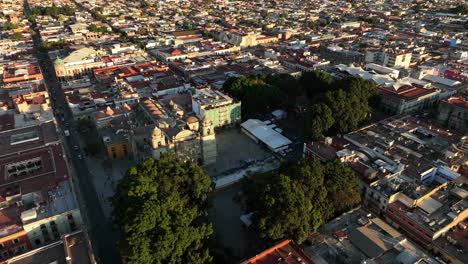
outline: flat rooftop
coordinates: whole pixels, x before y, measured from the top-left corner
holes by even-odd
[[[378,169],[383,168],[394,173],[398,170],[398,166],[405,165],[406,174],[416,179],[420,179],[422,174],[434,167],[437,160],[442,160],[445,156],[445,152],[450,146],[459,142],[462,136],[450,130],[444,129],[409,116],[400,117],[396,116],[384,120],[364,128],[345,135],[345,138],[356,146],[360,152],[365,153]]]
[[[0,157],[14,153],[18,155],[23,152],[29,151],[35,148],[39,148],[52,143],[59,141],[59,138],[56,127],[54,122],[50,121],[36,126],[31,127],[27,127],[9,130],[0,132],[0,146],[2,146],[0,149]]]
[[[453,182],[449,182],[446,187],[441,188],[430,196],[418,202],[415,208],[409,208],[398,201],[392,204],[407,216],[407,217],[427,230],[433,233],[438,231],[450,223],[459,216],[458,215],[468,209],[468,185],[461,183],[457,183],[460,182],[456,180]]]
[[[240,263],[242,264],[314,264],[314,262],[304,253],[300,247],[291,240],[286,240],[262,252],[248,260]]]
[[[58,264],[96,264],[96,262],[87,233],[84,231],[80,230],[73,233],[63,236],[61,240],[40,248],[38,248],[21,255],[13,257],[5,262],[7,264],[47,264],[51,263]]]

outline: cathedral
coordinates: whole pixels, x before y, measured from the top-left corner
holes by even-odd
[[[154,158],[158,158],[164,153],[175,153],[183,159],[189,161],[202,163],[206,165],[215,162],[217,153],[216,148],[216,141],[213,123],[210,119],[206,117],[201,120],[193,115],[184,120],[176,120],[174,124],[167,124],[166,122],[162,122],[155,126],[152,132],[151,139],[152,155]]]

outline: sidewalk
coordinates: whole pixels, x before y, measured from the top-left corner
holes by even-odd
[[[126,158],[118,159],[113,161],[109,163],[110,167],[105,167],[105,160],[101,158],[85,157],[87,163],[91,174],[93,183],[97,192],[101,207],[106,217],[110,218],[112,213],[112,207],[110,199],[114,194],[118,181],[122,178],[125,173],[133,164],[133,162]]]

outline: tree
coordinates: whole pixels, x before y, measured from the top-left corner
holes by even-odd
[[[141,35],[143,35],[147,34],[147,30],[143,27],[139,27],[141,28],[138,28],[137,33]]]
[[[89,31],[94,32],[99,32],[104,33],[108,31],[106,30],[108,30],[106,26],[97,27],[97,26],[93,24],[89,26],[88,29]]]
[[[276,75],[272,75],[267,78],[268,82],[269,83],[275,86],[277,86],[282,93],[287,99],[287,100],[290,104],[294,104],[295,99],[298,95],[299,91],[299,85],[298,80],[291,75],[289,74],[278,74]]]
[[[332,111],[325,103],[319,103],[312,106],[311,114],[311,118],[308,129],[309,129],[308,134],[315,140],[321,139],[323,137],[323,133],[332,127],[335,122]]]
[[[40,51],[42,52],[46,52],[57,49],[63,49],[66,44],[63,40],[51,42],[52,41],[44,41],[39,48]]]
[[[328,196],[332,202],[332,205],[338,213],[344,212],[352,208],[362,200],[358,191],[359,181],[355,174],[350,167],[344,166],[339,160],[335,160],[325,164],[324,170],[325,178],[325,184],[328,191]]]
[[[360,202],[360,196],[357,190],[359,180],[352,170],[345,166],[339,161],[322,162],[317,160],[308,161],[304,159],[283,164],[277,172],[257,173],[244,180],[245,192],[247,196],[247,204],[250,210],[255,212],[253,220],[254,226],[261,236],[276,240],[292,237],[300,244],[310,233],[315,231],[330,218],[346,209],[354,206]]]
[[[312,72],[307,72],[302,75],[299,81],[300,84],[305,93],[311,98],[315,96],[325,92],[330,89],[331,85],[333,82],[333,78],[327,73],[319,71],[310,71]]]
[[[57,21],[62,22],[66,21],[67,19],[67,17],[62,14],[60,14],[57,19]]]
[[[86,145],[86,149],[90,155],[94,156],[100,152],[100,146],[99,142],[95,139],[92,138],[92,139],[87,140]]]
[[[5,23],[5,24],[2,29],[4,30],[8,30],[17,29],[18,27],[18,25],[16,24],[10,23],[12,22],[9,22]]]
[[[278,86],[273,84],[272,81],[271,76],[261,75],[257,75],[253,76],[242,76],[238,78],[229,78],[224,84],[222,89],[235,98],[242,101],[243,109],[243,114],[251,115],[271,111],[280,106],[284,98],[284,95]]]
[[[212,259],[206,246],[206,242],[213,232],[212,226],[206,222],[209,195],[213,190],[213,182],[196,163],[183,162],[174,155],[164,155],[158,161],[151,158],[144,161],[137,166],[129,169],[124,177],[118,184],[117,189],[112,201],[114,208],[114,220],[120,234],[118,244],[122,256],[128,264],[133,264],[193,263],[198,264],[211,263]]]
[[[17,33],[12,34],[10,38],[13,40],[23,39],[24,37],[24,35],[20,33],[17,32]]]

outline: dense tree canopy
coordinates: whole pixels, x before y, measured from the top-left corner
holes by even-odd
[[[324,133],[331,129],[336,132],[345,133],[355,129],[363,122],[371,118],[372,107],[378,104],[380,94],[374,83],[358,77],[351,77],[341,80],[335,80],[327,73],[319,71],[304,72],[299,80],[288,74],[244,76],[236,78],[229,78],[224,84],[222,89],[235,98],[241,100],[245,117],[254,117],[258,113],[262,114],[280,107],[293,108],[300,112],[305,113],[308,120],[307,133],[311,138],[316,139],[322,138]]]
[[[159,160],[151,159],[145,160],[136,167],[129,169],[123,179],[119,182],[115,196],[113,197],[114,219],[120,235],[118,243],[122,257],[130,264],[142,264],[189,263],[200,264],[211,263],[212,259],[206,246],[206,241],[211,235],[213,231],[212,226],[206,222],[208,204],[207,200],[214,187],[211,180],[197,164],[184,162],[173,155],[164,155]]]
[[[75,10],[72,6],[66,5],[59,7],[55,6],[57,5],[53,5],[49,7],[40,7],[32,9],[32,15],[45,15],[57,17],[61,15],[71,16],[75,14]]]
[[[17,29],[18,27],[18,25],[10,22],[6,22],[0,29],[4,30],[8,30]]]
[[[108,28],[105,26],[97,27],[97,26],[93,24],[88,27],[88,29],[89,31],[94,32],[99,32],[103,33],[107,32]]]
[[[12,34],[10,38],[13,40],[23,39],[24,37],[24,35],[20,33],[16,32],[17,33]]]
[[[351,131],[357,128],[359,124],[367,120],[371,117],[372,107],[378,104],[380,97],[380,93],[373,82],[365,80],[359,77],[351,77],[340,80],[334,80],[328,73],[312,71],[304,73],[299,82],[311,102],[309,116],[308,135],[314,139],[318,139],[322,137],[325,132],[332,129],[337,132],[344,133]]]
[[[305,239],[307,235],[315,231],[330,218],[337,214],[348,210],[360,202],[360,196],[357,190],[359,180],[353,171],[337,160],[328,162],[301,160],[282,165],[278,172],[261,173],[253,175],[245,180],[249,209],[255,212],[254,219],[254,224],[261,236],[273,239],[293,238],[300,243]]]
[[[315,139],[319,139],[324,136],[322,135],[323,131],[326,131],[332,127],[335,122],[332,111],[326,104],[322,103],[317,103],[312,106],[309,124],[308,125],[308,134]]]
[[[62,49],[66,46],[66,42],[62,40],[56,41],[49,41],[47,40],[43,42],[39,48],[39,50],[43,52],[47,52],[53,50]]]
[[[236,98],[242,101],[243,114],[252,115],[258,113],[263,113],[274,110],[281,105],[283,98],[283,94],[279,87],[271,82],[267,75],[258,75],[254,76],[244,76],[237,78],[231,78],[226,81],[223,87],[224,91]]]

